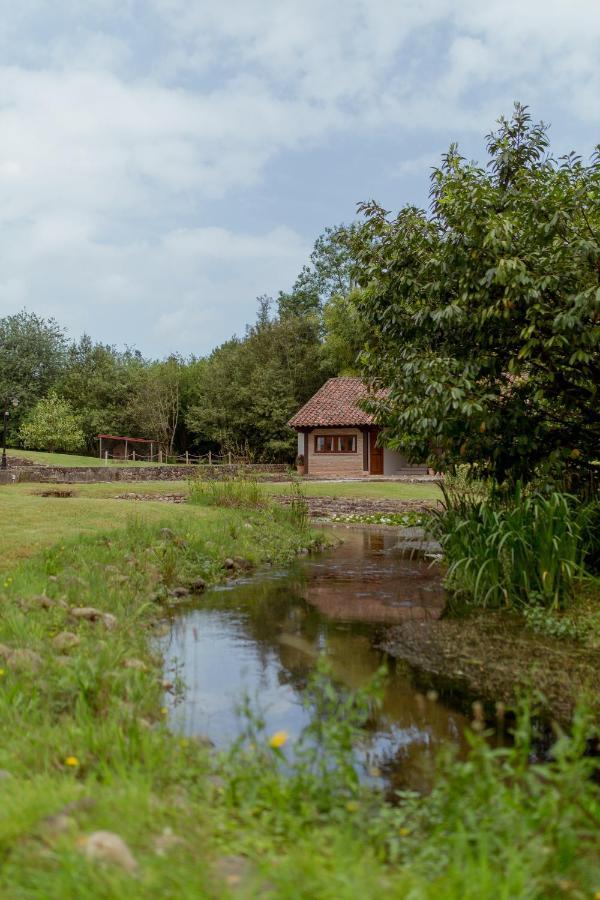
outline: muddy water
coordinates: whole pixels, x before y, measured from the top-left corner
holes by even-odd
[[[236,709],[244,693],[265,713],[268,733],[283,729],[293,738],[307,722],[308,713],[301,704],[302,690],[319,654],[327,655],[337,681],[353,689],[363,684],[386,662],[390,671],[383,707],[368,736],[370,763],[379,766],[393,786],[425,787],[433,758],[441,743],[449,741],[461,744],[466,719],[461,715],[417,690],[410,669],[388,658],[374,646],[383,625],[440,616],[445,600],[438,569],[426,561],[408,557],[400,548],[396,530],[343,529],[343,544],[318,556],[304,558],[286,571],[274,571],[206,592],[199,606],[179,615],[163,648],[168,676],[179,675],[187,686],[182,700],[169,699],[170,726],[180,734],[208,736],[219,748],[225,746],[239,734],[241,722]]]

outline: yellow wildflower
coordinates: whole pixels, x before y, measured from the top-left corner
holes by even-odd
[[[168,714],[168,710],[166,707],[162,707],[160,711],[161,713],[161,715],[165,716]]]
[[[359,809],[359,804],[355,801],[348,801],[346,804],[346,809],[350,812],[357,812]]]
[[[407,836],[411,833],[409,829],[405,827],[401,827],[399,830],[399,835],[403,837]]]
[[[286,731],[278,731],[273,734],[269,740],[269,744],[271,748],[276,749],[283,747],[286,743],[288,739],[288,735]]]
[[[77,757],[72,755],[73,756],[69,756],[65,759],[65,763],[67,766],[74,767],[78,767],[79,765],[79,761]]]
[[[5,672],[6,671],[2,668],[0,668],[0,677],[4,676]]]

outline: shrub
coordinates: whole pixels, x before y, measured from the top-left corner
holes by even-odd
[[[84,445],[85,439],[80,420],[75,414],[70,403],[51,392],[48,396],[38,402],[22,424],[19,434],[23,446],[33,449],[53,451],[61,450],[71,452],[81,449]]]
[[[534,493],[526,495],[519,486],[510,498],[494,496],[478,499],[471,496],[455,496],[442,484],[445,510],[435,515],[432,528],[441,543],[449,565],[446,581],[448,587],[468,601],[478,605],[512,607],[535,602],[554,609],[563,608],[571,595],[575,579],[582,575],[585,549],[583,520],[581,509],[569,495],[555,491],[548,494]]]

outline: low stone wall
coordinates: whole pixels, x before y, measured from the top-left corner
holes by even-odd
[[[167,481],[180,481],[201,475],[203,478],[216,479],[238,475],[260,476],[261,480],[280,479],[289,472],[289,466],[282,464],[233,465],[211,466],[174,466],[106,467],[102,466],[74,468],[54,466],[31,466],[20,468],[16,467],[12,468],[5,483],[11,482],[64,483],[124,482]]]

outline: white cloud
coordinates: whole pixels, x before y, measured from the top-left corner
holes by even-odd
[[[283,182],[270,180],[277,161],[302,159],[336,141],[337,152],[357,153],[363,138],[402,136],[405,158],[385,166],[390,178],[423,177],[440,156],[422,150],[447,138],[483,134],[515,98],[532,103],[534,114],[544,118],[548,107],[593,132],[600,124],[600,7],[597,0],[396,0],[229,0],[220,6],[199,0],[87,0],[58,0],[52,5],[36,0],[0,1],[4,29],[0,35],[0,287],[0,315],[24,304],[103,337],[134,342],[157,354],[179,348],[206,349],[251,318],[253,295],[288,287],[308,253],[308,239],[298,233],[294,203],[277,205],[279,220],[268,217],[253,229],[248,224],[249,197],[266,206]],[[329,174],[314,169],[303,173],[302,197],[309,196],[324,225],[340,220],[338,210],[320,205],[319,187]],[[240,197],[247,206],[242,225],[239,220]],[[339,160],[327,161],[333,173]]]

